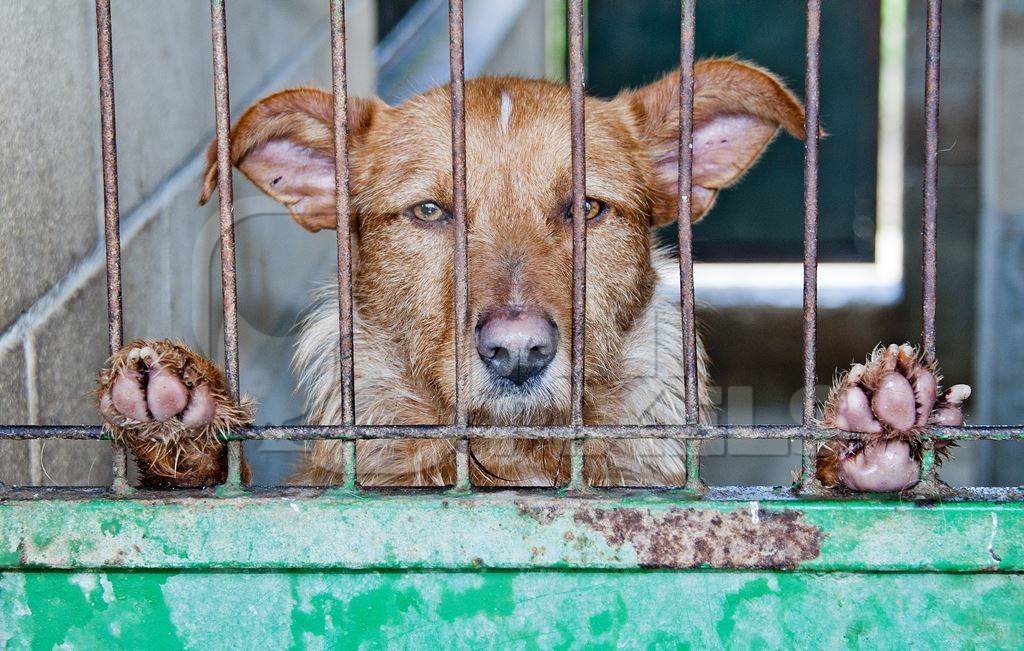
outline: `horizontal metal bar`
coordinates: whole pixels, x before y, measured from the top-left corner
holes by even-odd
[[[465,428],[451,426],[277,426],[270,425],[243,428],[221,435],[227,441],[266,440],[358,440],[411,438],[418,439],[464,438],[473,439],[553,439],[557,440],[592,439],[684,439],[688,440],[749,439],[773,440],[806,438],[816,440],[855,440],[864,436],[857,433],[825,428],[777,425],[697,425],[587,426],[576,428],[569,426],[522,427],[472,426]],[[0,440],[61,439],[86,440],[110,440],[110,433],[99,426],[0,425]],[[937,428],[920,435],[922,439],[947,440],[1008,440],[1024,438],[1024,425],[1010,426],[976,426]]]
[[[898,499],[872,499],[808,501],[781,498],[770,492],[743,492],[727,498],[712,490],[713,499],[681,502],[674,493],[605,491],[590,497],[559,496],[508,490],[456,498],[449,494],[350,494],[336,491],[267,493],[230,499],[155,495],[155,499],[5,499],[0,502],[0,568],[11,569],[295,569],[300,570],[361,569],[451,570],[508,569],[599,569],[632,570],[652,567],[695,570],[784,569],[799,571],[889,572],[893,571],[1014,572],[1024,571],[1024,505],[1020,502],[959,502],[922,505]],[[457,544],[437,544],[450,538],[459,531]]]

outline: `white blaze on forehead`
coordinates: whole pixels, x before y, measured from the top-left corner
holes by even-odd
[[[512,101],[510,96],[507,91],[503,89],[501,92],[500,101],[500,111],[499,124],[503,132],[507,132],[512,109]]]

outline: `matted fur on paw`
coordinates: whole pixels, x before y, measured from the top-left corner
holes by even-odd
[[[100,414],[116,439],[126,444],[136,456],[143,478],[159,484],[158,478],[173,480],[174,485],[201,485],[218,482],[223,469],[224,444],[216,434],[250,423],[253,418],[253,407],[247,400],[237,403],[230,399],[224,376],[218,367],[177,342],[140,340],[127,345],[112,356],[107,366],[99,373],[97,397]]]
[[[863,492],[893,492],[909,489],[919,482],[922,448],[921,433],[933,426],[957,426],[963,423],[962,403],[972,394],[969,386],[960,384],[941,392],[941,377],[936,366],[925,361],[912,345],[891,345],[875,349],[864,364],[856,364],[837,378],[826,403],[821,426],[864,434],[859,440],[825,442],[818,450],[817,467],[819,481],[826,487],[840,487]],[[949,443],[936,442],[937,463],[948,454]]]

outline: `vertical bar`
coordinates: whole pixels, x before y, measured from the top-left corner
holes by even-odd
[[[449,0],[451,106],[452,162],[454,234],[455,240],[454,255],[455,297],[455,425],[464,428],[468,423],[468,412],[466,390],[465,346],[468,306],[468,261],[466,207],[466,161],[465,146],[463,8],[462,0]],[[456,490],[466,490],[470,489],[469,466],[469,439],[459,438],[456,447]]]
[[[926,359],[930,362],[935,362],[936,272],[936,243],[938,127],[939,123],[940,79],[941,0],[928,0],[927,11],[926,77],[925,82],[925,159],[923,187],[922,240],[922,321],[921,344]]]
[[[694,287],[693,279],[692,226],[692,174],[693,152],[692,141],[694,97],[695,21],[695,0],[681,0],[679,83],[679,152],[677,219],[679,251],[680,296],[684,355],[684,391],[686,424],[697,424],[699,416]],[[698,441],[688,441],[686,445],[686,487],[700,492],[703,488],[700,476],[700,447]]]
[[[923,185],[922,236],[922,311],[921,346],[924,357],[929,363],[936,363],[936,338],[935,334],[937,255],[936,223],[937,219],[938,141],[940,90],[941,0],[928,0],[926,29],[925,112],[925,160]],[[924,493],[940,491],[942,486],[936,474],[934,440],[927,440],[924,444],[921,472],[921,482],[917,490]]]
[[[335,177],[335,205],[337,224],[337,260],[339,315],[339,355],[342,403],[342,426],[351,428],[355,423],[354,400],[353,307],[351,268],[351,224],[349,216],[349,170],[347,114],[348,110],[346,54],[346,36],[344,0],[330,0],[331,18],[332,80],[334,115]],[[343,446],[345,454],[345,483],[347,488],[353,488],[355,483],[355,441],[344,441]]]
[[[219,202],[222,297],[224,316],[225,369],[229,392],[233,400],[239,400],[239,372],[238,363],[236,277],[233,205],[232,166],[230,150],[230,117],[225,0],[211,0],[211,25],[213,53]],[[228,486],[238,486],[241,482],[241,441],[228,442]]]
[[[684,354],[686,424],[696,424],[698,417],[697,366],[693,272],[692,237],[692,140],[693,118],[695,0],[682,0],[679,101],[680,122],[679,143],[679,189],[677,223],[680,254],[679,258],[680,290]]]
[[[572,178],[572,326],[571,349],[571,424],[578,428],[584,425],[585,353],[586,237],[585,205],[586,201],[585,162],[585,119],[584,22],[583,0],[570,0],[568,6],[570,114]],[[571,445],[571,475],[570,488],[579,490],[585,487],[583,473],[583,440],[574,438]]]
[[[108,327],[108,342],[111,356],[121,348],[123,335],[121,281],[121,259],[119,225],[119,208],[116,133],[110,0],[96,0],[95,6],[96,10],[101,131],[101,142],[104,198],[104,233],[105,237]],[[127,456],[125,447],[114,441],[112,453],[112,489],[116,492],[122,492],[128,489],[126,478]]]
[[[803,339],[803,373],[804,377],[803,426],[812,426],[815,414],[817,307],[818,171],[819,120],[820,89],[819,82],[821,0],[807,0],[806,31],[806,92],[804,180],[804,254]],[[815,441],[805,439],[803,443],[802,466],[802,486],[814,485],[815,476],[815,460],[817,445]]]

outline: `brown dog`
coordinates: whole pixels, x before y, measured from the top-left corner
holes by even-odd
[[[470,422],[483,425],[544,425],[568,423],[571,268],[569,93],[563,85],[513,78],[485,78],[466,82],[470,336],[476,345],[468,362]],[[359,424],[438,424],[452,422],[454,375],[452,202],[449,91],[442,86],[392,108],[375,99],[352,101],[349,109],[356,343],[356,413]],[[590,424],[681,423],[683,375],[678,303],[656,289],[663,275],[677,273],[671,256],[651,247],[650,229],[676,219],[679,74],[609,100],[586,99],[588,225],[585,423]],[[227,401],[220,372],[183,347],[165,342],[137,342],[126,347],[101,376],[100,407],[107,423],[132,446],[147,484],[200,485],[222,481],[224,451],[214,432],[249,420],[251,409]],[[335,228],[332,95],[316,89],[293,89],[267,97],[246,111],[232,130],[232,160],[260,189],[287,206],[294,220],[310,231]],[[719,190],[737,182],[781,129],[803,138],[803,107],[775,76],[750,64],[724,58],[698,63],[694,79],[693,220],[700,219],[712,206]],[[340,423],[337,299],[329,290],[304,323],[295,361],[308,402],[310,423]],[[584,473],[594,485],[681,485],[685,480],[684,453],[679,441],[588,441]],[[359,441],[358,478],[363,485],[447,485],[455,479],[454,450],[449,440]],[[568,480],[567,447],[559,441],[483,440],[473,442],[472,481],[484,485],[552,486]],[[826,448],[823,479],[837,485],[840,465],[851,473],[892,475],[918,463],[912,446],[869,456],[886,444],[864,443],[859,449]],[[316,442],[298,471],[297,484],[340,483],[343,461],[340,442]],[[828,412],[848,416],[846,426],[888,440],[892,426],[871,412],[893,410],[883,398],[864,408],[844,383],[834,394],[855,400]],[[201,201],[208,201],[218,181],[214,146],[210,148]],[[705,418],[710,407],[703,347],[699,349],[700,405]],[[929,420],[933,404],[911,391],[911,405]],[[874,489],[870,480],[845,479],[852,488]],[[917,377],[906,361],[891,372]],[[879,383],[862,395],[888,396]]]

